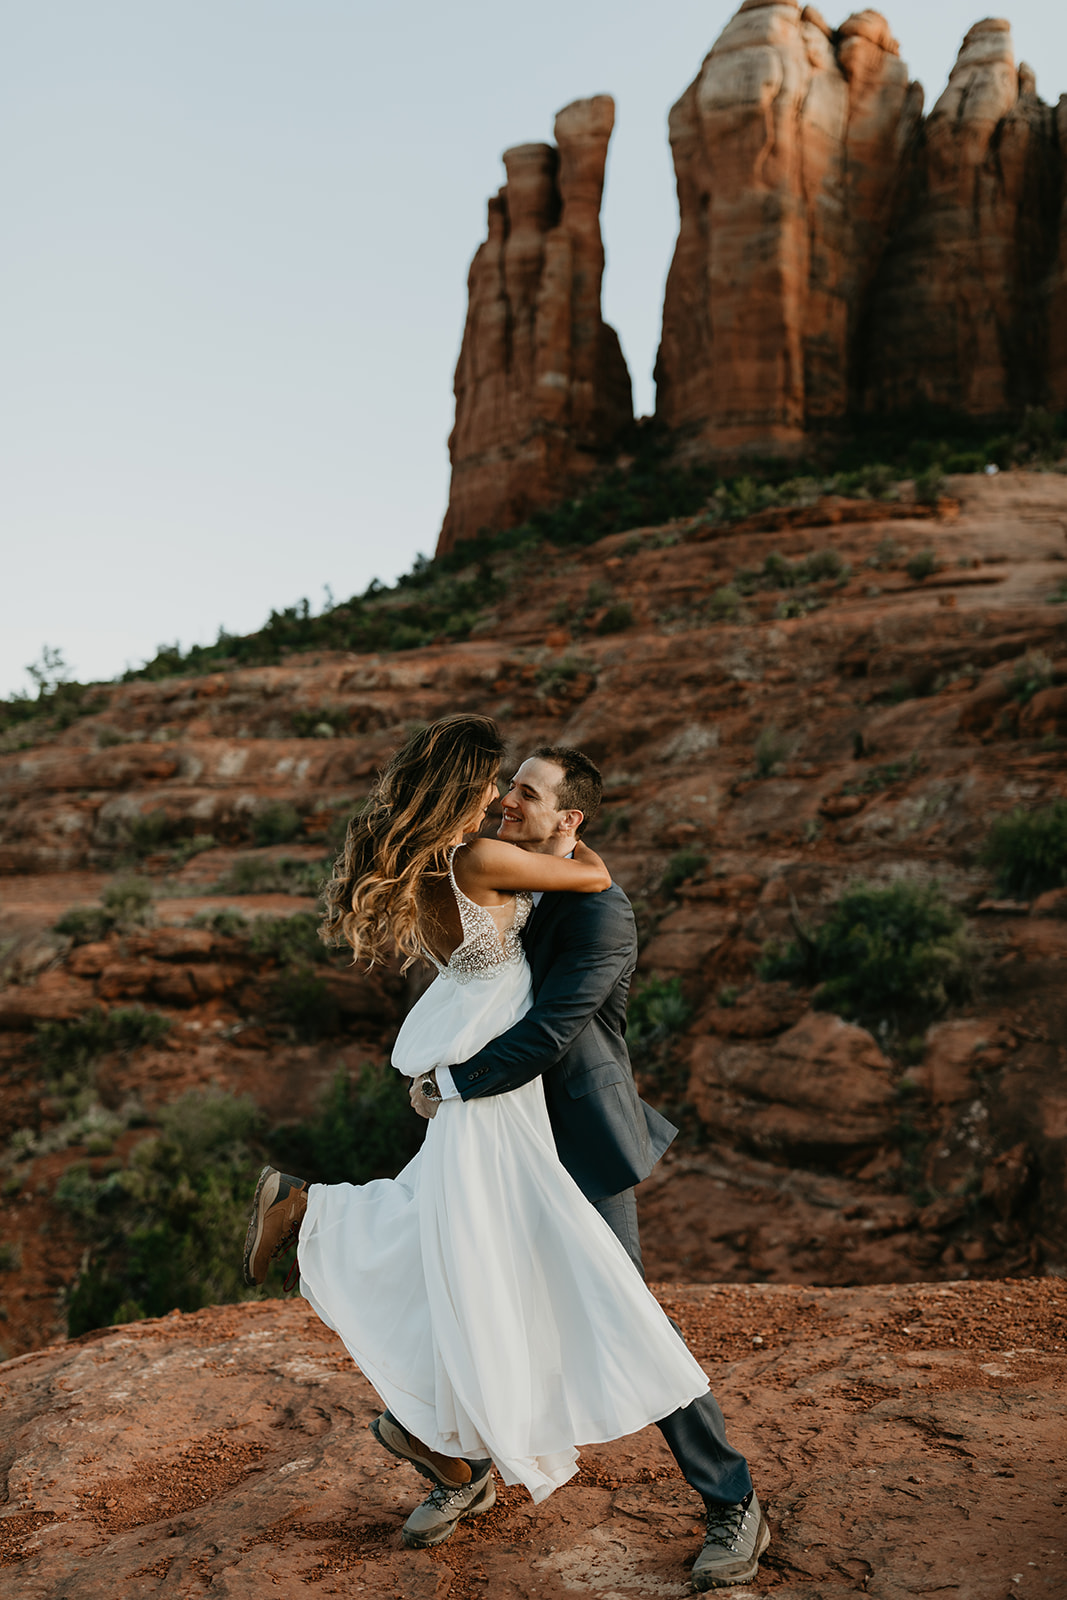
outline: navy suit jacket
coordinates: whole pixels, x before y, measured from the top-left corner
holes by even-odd
[[[625,893],[615,884],[601,894],[544,893],[521,936],[532,973],[534,1005],[523,1018],[465,1062],[451,1067],[454,1084],[463,1100],[505,1093],[542,1075],[549,1114],[560,1160],[591,1201],[619,1193],[645,1178],[676,1135],[673,1125],[638,1098],[625,1040],[627,995],[638,952],[633,912]]]

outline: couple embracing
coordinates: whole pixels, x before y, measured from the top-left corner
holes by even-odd
[[[437,975],[403,1022],[391,1057],[428,1127],[422,1149],[397,1177],[358,1185],[314,1185],[265,1167],[255,1195],[245,1251],[246,1281],[264,1282],[273,1255],[298,1238],[301,1292],[341,1339],[388,1408],[372,1426],[380,1443],[433,1481],[432,1491],[403,1526],[404,1544],[425,1548],[447,1539],[460,1519],[489,1510],[495,1499],[493,1469],[540,1501],[576,1473],[579,1445],[607,1442],[655,1422],[707,1512],[707,1534],[691,1575],[698,1591],[751,1580],[769,1538],[744,1457],[731,1446],[705,1375],[644,1283],[634,1192],[677,1131],[637,1096],[625,1043],[626,998],[638,951],[632,910],[601,860],[579,837],[601,803],[601,775],[583,753],[562,746],[536,749],[511,777],[496,840],[478,835],[497,788],[505,747],[495,723],[481,716],[456,714],[415,733],[388,764],[366,809],[353,821],[326,895],[325,937],[350,943],[356,960],[425,960]]]

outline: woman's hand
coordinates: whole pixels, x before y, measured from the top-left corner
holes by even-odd
[[[416,1113],[426,1119],[432,1119],[441,1105],[441,1096],[437,1089],[435,1073],[428,1073],[420,1073],[411,1079],[409,1094],[411,1104]],[[431,1086],[432,1093],[426,1094],[426,1086]]]

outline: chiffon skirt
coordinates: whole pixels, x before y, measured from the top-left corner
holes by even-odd
[[[708,1391],[706,1376],[674,1331],[622,1246],[558,1160],[539,1078],[505,1095],[442,1102],[418,1154],[396,1178],[364,1184],[311,1185],[299,1245],[301,1291],[325,1323],[340,1335],[354,1360],[401,1423],[436,1451],[449,1455],[492,1459],[506,1483],[522,1482],[538,1502],[575,1473],[578,1445],[609,1441],[658,1420]],[[442,974],[413,1009],[398,1039],[393,1063],[410,1073],[461,1060],[509,1026],[529,1005],[529,974],[524,964],[492,979],[462,985]]]

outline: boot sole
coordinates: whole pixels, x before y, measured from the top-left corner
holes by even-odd
[[[269,1206],[261,1207],[260,1202],[266,1184],[271,1176],[276,1174],[276,1170],[268,1165],[262,1169],[254,1195],[246,1238],[243,1260],[243,1275],[245,1283],[250,1286],[260,1286],[266,1278],[266,1269],[261,1277],[255,1276],[252,1263],[262,1237],[264,1219]]]
[[[393,1443],[385,1436],[381,1427],[383,1420],[388,1424],[389,1419],[380,1417],[369,1424],[370,1429],[379,1443],[388,1451],[398,1458],[413,1466],[419,1473],[428,1479],[436,1486],[448,1489],[463,1488],[467,1485],[450,1483],[439,1476],[429,1463]]]
[[[749,1564],[739,1570],[740,1564],[736,1564],[737,1569],[730,1571],[724,1567],[717,1573],[698,1574],[694,1573],[692,1579],[694,1589],[699,1592],[750,1582],[756,1577],[760,1558],[771,1542],[770,1530],[765,1518],[761,1516],[755,1550]]]
[[[494,1506],[496,1498],[494,1481],[491,1474],[485,1488],[476,1501],[456,1518],[445,1526],[440,1533],[435,1536],[421,1537],[407,1532],[405,1527],[401,1532],[401,1542],[405,1547],[415,1549],[430,1548],[447,1541],[451,1536],[460,1520],[486,1513]]]

